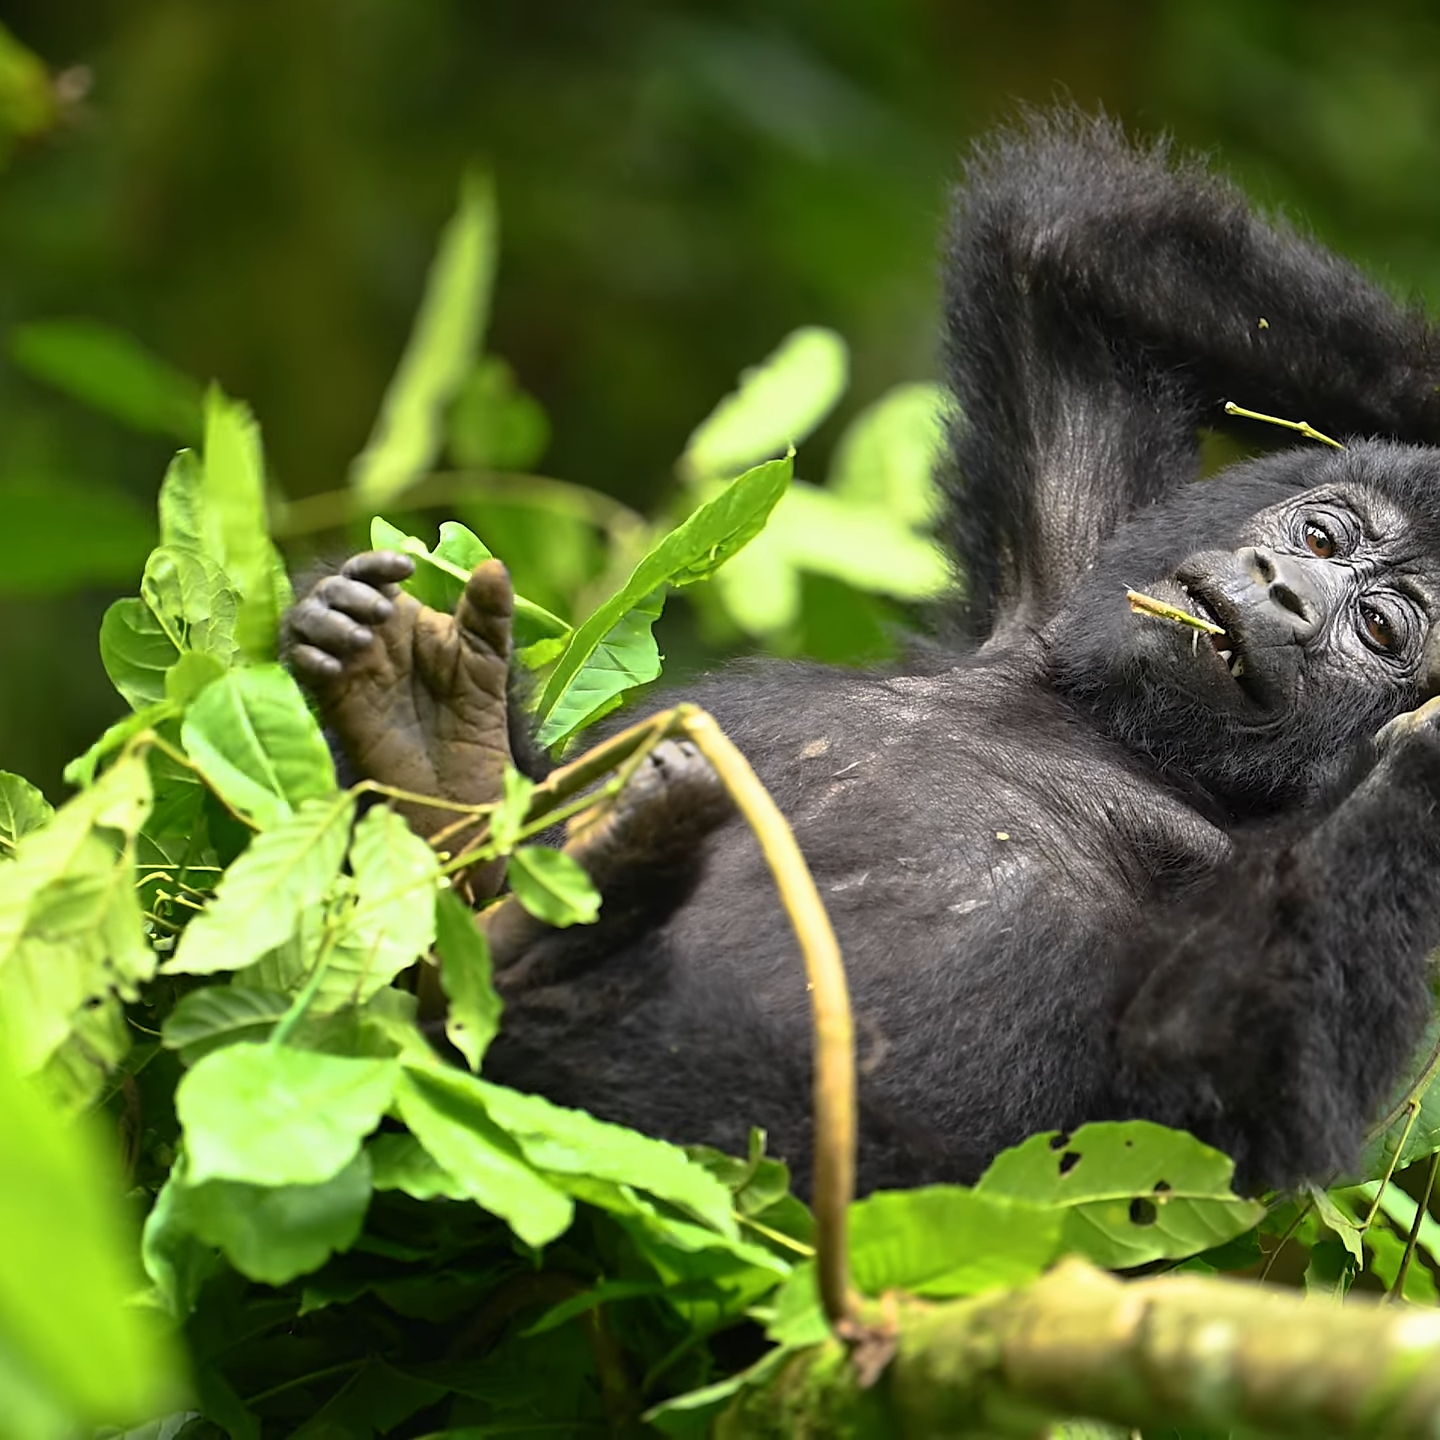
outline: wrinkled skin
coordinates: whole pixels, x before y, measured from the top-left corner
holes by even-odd
[[[976,156],[959,193],[945,258],[945,333],[950,380],[961,406],[940,531],[967,583],[947,630],[901,674],[773,664],[737,667],[687,689],[744,751],[789,818],[837,928],[855,1005],[861,1076],[860,1188],[973,1179],[1001,1146],[1093,1119],[1146,1117],[1189,1129],[1234,1155],[1245,1185],[1323,1179],[1355,1159],[1363,1132],[1412,1051],[1431,1008],[1427,958],[1440,941],[1440,451],[1440,345],[1433,330],[1327,251],[1257,218],[1231,189],[1159,150],[1136,151],[1108,124],[1064,114],[998,138]],[[555,933],[517,918],[505,949],[506,1020],[486,1062],[489,1074],[665,1137],[741,1151],[754,1123],[806,1181],[810,1141],[808,999],[790,932],[752,838],[713,798],[703,767],[682,756],[658,770],[587,853],[606,899],[599,924]],[[443,618],[382,618],[370,598],[345,590],[322,594],[291,633],[309,647],[324,713],[364,772],[388,780],[427,768],[447,794],[484,792],[505,735],[497,681],[480,708],[432,656],[484,632],[500,656],[503,606],[458,617],[437,653],[408,637],[447,634]],[[1223,400],[1312,422],[1349,448],[1291,448],[1198,482],[1197,426],[1225,424]],[[1128,607],[1125,588],[1139,588],[1222,627],[1215,640]],[[378,594],[396,576],[361,556],[355,575]],[[373,699],[360,679],[379,648],[390,680]]]

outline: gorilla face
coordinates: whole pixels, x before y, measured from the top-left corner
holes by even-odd
[[[1365,466],[1340,458],[1337,476],[1279,501],[1234,524],[1224,546],[1196,548],[1176,562],[1157,554],[1145,578],[1121,577],[1107,555],[1082,589],[1087,602],[1069,610],[1053,628],[1052,654],[1063,685],[1095,708],[1110,731],[1173,771],[1198,781],[1233,804],[1266,806],[1302,798],[1335,778],[1337,758],[1435,689],[1433,636],[1440,617],[1440,557],[1429,524],[1400,498],[1364,479]],[[1223,629],[1215,636],[1127,608],[1123,592],[1129,583]],[[1121,544],[1119,564],[1136,569],[1135,545]],[[1107,611],[1104,625],[1086,621],[1092,605]],[[1163,515],[1150,517],[1149,531],[1164,534]],[[1094,642],[1101,633],[1111,641],[1102,654]]]

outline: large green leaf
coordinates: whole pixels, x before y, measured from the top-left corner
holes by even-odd
[[[127,332],[91,319],[33,320],[10,331],[9,353],[19,368],[134,429],[171,436],[185,443],[194,443],[201,434],[201,387],[191,378],[154,354]]]
[[[903,1192],[875,1194],[851,1207],[849,1223],[849,1250],[853,1282],[866,1294],[877,1296],[892,1288],[934,1299],[980,1293],[988,1289],[1021,1285],[1039,1276],[1060,1253],[1065,1214],[1061,1209],[956,1187],[934,1186]]]
[[[131,597],[115,601],[106,611],[100,627],[99,645],[102,664],[114,687],[136,711],[160,704],[166,700],[166,675],[178,659],[180,651],[160,621],[141,598]]]
[[[1229,1158],[1187,1134],[1145,1121],[1085,1125],[1071,1135],[1041,1134],[999,1154],[975,1187],[979,1195],[1012,1197],[1037,1204],[1060,1207],[1065,1211],[1064,1246],[1108,1268],[1125,1268],[1164,1258],[1179,1259],[1207,1250],[1255,1226],[1265,1211],[1261,1204],[1235,1196],[1230,1187],[1234,1166]]]
[[[89,1119],[71,1124],[44,1103],[35,1086],[21,1081],[0,1059],[0,1233],[6,1238],[0,1249],[0,1398],[0,1432],[16,1436],[76,1433],[102,1423],[139,1421],[179,1402],[179,1375],[162,1331],[130,1302],[140,1277],[134,1259],[136,1239],[123,1219],[121,1178],[114,1163],[114,1140],[91,1130]],[[32,1426],[26,1420],[48,1410],[72,1425]]]
[[[323,1010],[343,1004],[362,1003],[426,953],[435,941],[435,899],[440,870],[435,854],[388,805],[372,807],[356,826],[348,861],[357,892],[356,908],[346,917],[316,997],[316,1009]]]
[[[224,666],[229,666],[235,654],[235,633],[238,599],[224,572],[201,551],[186,545],[160,545],[150,554],[141,580],[141,596],[179,652],[195,651],[214,656]]]
[[[503,1005],[493,986],[489,948],[471,909],[450,890],[437,891],[434,898],[436,941],[442,986],[447,998],[446,1035],[474,1071],[478,1070],[487,1046],[498,1031]]]
[[[285,942],[297,929],[302,913],[322,899],[338,876],[347,846],[355,801],[347,794],[328,801],[312,799],[303,802],[293,817],[258,836],[241,857],[232,864],[207,908],[187,927],[172,958],[163,967],[167,973],[201,974],[240,969]]]
[[[807,326],[791,333],[763,363],[743,373],[736,391],[727,396],[692,434],[678,465],[681,474],[691,480],[728,478],[799,443],[827,416],[843,393],[848,379],[848,357],[843,339],[831,330]]]
[[[134,998],[136,984],[153,974],[155,958],[144,932],[135,889],[133,845],[151,804],[151,786],[143,758],[132,757],[113,766],[94,786],[76,796],[57,812],[49,824],[22,837],[10,862],[0,867],[0,1036],[7,1037],[19,1068],[25,1073],[46,1064],[82,1026],[102,1034],[119,996]]]
[[[573,1202],[528,1163],[519,1148],[490,1117],[477,1079],[460,1072],[437,1067],[407,1067],[397,1087],[396,1098],[401,1118],[441,1170],[454,1177],[465,1193],[484,1208],[508,1222],[517,1235],[531,1245],[545,1245],[568,1229],[573,1215]]]
[[[432,468],[443,441],[446,414],[474,362],[486,326],[497,251],[497,222],[493,188],[489,178],[470,174],[463,182],[458,209],[443,233],[406,349],[382,402],[380,413],[365,449],[352,465],[350,483],[363,503],[382,505],[401,493]]]
[[[18,840],[26,834],[44,827],[54,815],[53,808],[39,789],[21,777],[9,772],[0,771],[0,859],[12,854]]]
[[[180,1198],[180,1213],[186,1226],[201,1239],[220,1248],[237,1271],[253,1280],[276,1287],[320,1268],[334,1253],[347,1251],[360,1237],[372,1189],[368,1157],[361,1152],[330,1178],[318,1184],[271,1187],[221,1180],[183,1187]]]
[[[167,1048],[178,1050],[188,1066],[210,1052],[243,1041],[265,1040],[292,1003],[290,997],[274,991],[223,984],[205,986],[182,997],[165,1020],[162,1029],[162,1041]]]
[[[609,712],[627,691],[658,678],[661,671],[661,657],[651,629],[661,614],[665,598],[665,589],[661,586],[624,613],[607,634],[600,639],[538,731],[537,742],[544,747],[558,742]]]
[[[241,653],[255,660],[273,656],[280,614],[288,600],[288,587],[283,581],[283,568],[269,539],[264,470],[258,426],[248,408],[212,387],[205,400],[204,459],[198,478],[198,492],[190,514],[201,513],[208,557],[220,568],[240,597],[234,634]],[[170,506],[162,508],[162,530],[168,508],[173,516],[184,507],[173,492]],[[177,471],[176,485],[195,478],[191,472]]]
[[[227,803],[265,829],[291,818],[303,800],[331,795],[337,786],[331,752],[294,679],[278,664],[235,670],[208,686],[188,708],[182,729],[184,748],[213,788]]]
[[[637,1188],[679,1207],[725,1237],[736,1234],[729,1190],[717,1179],[677,1147],[593,1117],[584,1112],[555,1105],[541,1097],[478,1080],[472,1082],[474,1093],[492,1121],[501,1127],[520,1148],[528,1162],[552,1177],[590,1177]]]
[[[352,1160],[389,1105],[400,1070],[394,1060],[349,1058],[273,1045],[240,1044],[205,1055],[183,1077],[175,1092],[176,1113],[184,1129],[190,1184],[221,1178],[260,1185],[317,1184],[330,1178]]]
[[[666,536],[637,566],[627,581],[576,630],[555,665],[537,706],[541,743],[552,744],[563,738],[551,721],[600,644],[610,635],[625,615],[666,583],[681,585],[705,578],[756,535],[791,481],[793,467],[789,456],[750,469]]]

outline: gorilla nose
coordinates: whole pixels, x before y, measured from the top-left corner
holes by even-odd
[[[1298,639],[1306,639],[1320,628],[1325,609],[1321,591],[1307,574],[1302,562],[1261,547],[1246,547],[1239,552],[1240,563],[1256,587],[1263,590],[1266,604],[1276,612],[1274,618],[1283,619]]]

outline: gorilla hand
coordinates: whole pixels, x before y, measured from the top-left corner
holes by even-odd
[[[410,558],[397,552],[370,551],[351,558],[338,573],[322,579],[286,616],[287,648],[292,669],[317,698],[326,723],[361,776],[403,790],[473,805],[499,799],[504,769],[511,757],[506,714],[512,598],[508,575],[499,561],[487,561],[473,571],[454,617],[433,611],[397,589],[414,568]],[[427,840],[455,822],[453,810],[402,802],[397,806],[415,831]],[[476,894],[492,893],[499,880],[499,866],[491,884],[473,873],[470,882]],[[455,852],[474,832],[457,833],[447,847]]]

